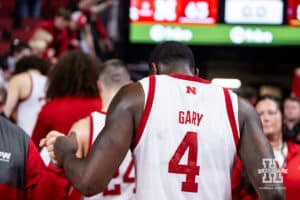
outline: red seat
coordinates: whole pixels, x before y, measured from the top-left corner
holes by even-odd
[[[0,3],[0,10],[1,10],[0,14],[0,18],[5,17],[13,17],[13,15],[15,8],[15,0],[1,0]]]
[[[11,30],[13,25],[13,19],[10,17],[0,17],[0,29],[4,29]]]
[[[27,37],[28,32],[24,32],[24,30],[20,29],[16,30],[15,29],[12,33],[12,37],[11,38],[12,40],[17,39],[22,40],[20,41],[24,41],[28,38]]]
[[[0,41],[0,55],[5,55],[9,53],[10,49],[10,43],[8,42]]]

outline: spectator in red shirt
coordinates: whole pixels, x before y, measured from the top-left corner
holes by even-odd
[[[91,41],[87,40],[88,46],[90,47],[89,52],[94,54],[98,56],[99,58],[103,59],[107,56],[105,55],[113,51],[113,45],[107,34],[106,30],[103,24],[98,15],[99,13],[108,8],[112,5],[112,1],[103,1],[99,5],[97,1],[89,0],[81,0],[78,4],[79,9],[83,11],[87,17],[88,26],[85,27],[89,30],[85,30],[92,36]]]
[[[97,84],[98,77],[100,72],[101,62],[96,58],[78,51],[72,51],[65,54],[59,59],[57,64],[54,67],[49,76],[48,83],[48,87],[46,93],[46,103],[42,108],[39,114],[38,119],[33,132],[32,139],[34,143],[38,146],[41,139],[45,137],[49,131],[54,130],[65,133],[67,133],[71,127],[72,124],[82,118],[87,116],[94,111],[101,111],[101,101],[99,98],[99,94]]]
[[[282,130],[283,116],[280,100],[275,97],[271,96],[263,96],[258,100],[256,105],[256,109],[261,118],[263,129],[265,134],[269,140],[274,152],[275,158],[277,163],[282,170],[283,180],[286,192],[286,200],[300,200],[300,194],[299,192],[300,188],[300,146],[291,141],[285,139],[284,134]],[[233,199],[240,200],[254,200],[258,199],[257,195],[245,173],[242,166],[242,163],[239,159],[233,172]]]
[[[32,33],[29,39],[30,40],[34,35],[37,31],[41,29],[46,31],[52,35],[53,39],[53,41],[49,44],[48,45],[45,54],[46,57],[50,58],[54,56],[58,56],[62,54],[65,49],[62,48],[62,43],[63,45],[64,41],[68,39],[67,31],[66,29],[69,23],[70,17],[70,13],[69,11],[62,8],[60,10],[59,8],[53,20],[45,20],[38,23],[36,27]]]
[[[86,33],[85,29],[87,22],[87,18],[85,14],[80,11],[74,11],[71,16],[71,20],[70,20],[68,28],[67,27],[68,40],[65,40],[62,46],[62,51],[70,50],[79,49],[84,52],[88,53],[88,51],[85,51],[83,43],[84,42],[84,38]]]

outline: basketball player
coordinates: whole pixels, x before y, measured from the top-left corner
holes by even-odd
[[[150,58],[151,74],[155,74],[122,88],[115,96],[109,108],[105,125],[100,134],[96,139],[88,156],[84,159],[78,159],[75,155],[77,146],[74,133],[69,137],[58,137],[54,145],[49,144],[52,136],[48,135],[47,141],[49,150],[53,149],[56,158],[62,165],[66,174],[73,186],[86,195],[91,195],[103,190],[124,158],[131,146],[134,152],[136,176],[136,199],[150,200],[157,199],[161,200],[174,199],[178,200],[209,199],[231,199],[231,186],[230,173],[236,153],[240,155],[250,179],[259,195],[260,199],[284,199],[284,194],[281,183],[274,183],[275,187],[271,190],[264,190],[263,173],[258,173],[258,169],[264,169],[263,159],[274,159],[270,145],[262,131],[260,120],[254,108],[231,92],[226,89],[211,84],[207,81],[197,77],[194,60],[192,52],[187,46],[177,42],[166,42],[156,47]]]
[[[24,129],[27,134],[31,136],[33,129],[37,119],[38,114],[41,108],[45,101],[45,96],[47,77],[43,74],[46,74],[49,66],[47,62],[40,58],[36,56],[26,56],[19,60],[16,65],[16,72],[17,74],[12,77],[8,84],[7,93],[7,99],[3,109],[4,113],[7,117],[11,117],[16,108],[16,121],[17,125]]]
[[[80,120],[74,124],[70,130],[70,132],[76,132],[78,147],[76,155],[80,158],[86,157],[93,142],[102,129],[105,124],[106,112],[111,101],[121,87],[131,82],[129,73],[125,64],[120,60],[116,59],[112,59],[105,62],[101,70],[98,83],[99,90],[102,101],[102,106],[103,112],[93,112],[86,118]],[[130,151],[128,151],[127,155],[107,187],[103,192],[103,193],[93,196],[92,199],[105,200],[128,200],[133,199],[134,193],[134,165],[132,156]],[[69,199],[80,199],[81,194],[74,190],[73,189]],[[56,134],[58,136],[66,135],[53,130],[51,134]]]

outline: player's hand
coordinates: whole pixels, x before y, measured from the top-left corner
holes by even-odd
[[[63,164],[66,157],[71,156],[77,157],[75,155],[78,148],[78,145],[75,132],[71,132],[71,134],[67,137],[57,137],[55,142],[54,145],[53,152],[54,150],[55,159],[59,162]]]

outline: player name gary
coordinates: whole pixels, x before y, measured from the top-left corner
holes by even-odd
[[[191,124],[197,126],[199,126],[201,121],[203,117],[203,114],[193,111],[188,110],[186,111],[179,111],[178,114],[178,120],[180,124]]]

